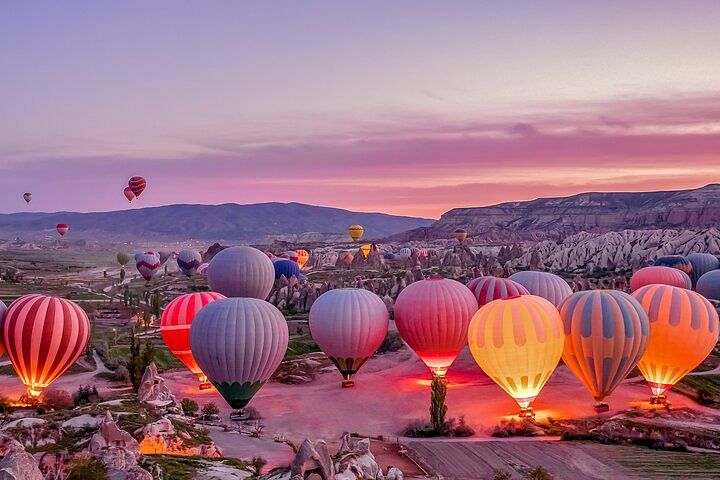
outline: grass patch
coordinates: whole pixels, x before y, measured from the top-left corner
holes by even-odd
[[[720,375],[690,375],[683,378],[679,384],[672,389],[694,398],[699,403],[710,406],[720,407]]]
[[[319,347],[315,344],[311,342],[305,342],[298,340],[291,340],[288,345],[287,351],[285,355],[285,360],[292,359],[306,354],[320,351]]]

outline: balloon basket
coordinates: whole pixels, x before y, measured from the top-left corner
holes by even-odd
[[[667,399],[667,395],[652,395],[650,399],[650,404],[652,405],[669,406],[670,404]]]
[[[248,416],[246,412],[242,409],[241,409],[233,411],[230,415],[230,419],[233,421],[243,421],[247,420]]]
[[[347,379],[348,380],[344,380],[341,382],[341,386],[343,389],[347,388],[351,388],[355,387],[355,383],[353,380]]]
[[[519,415],[519,417],[523,419],[527,419],[531,420],[535,418],[535,413],[532,407],[528,406],[529,407],[521,408]]]
[[[609,406],[607,403],[601,402],[600,403],[596,403],[593,407],[595,412],[598,413],[603,413],[609,411]]]
[[[204,382],[199,385],[198,389],[202,391],[203,390],[207,390],[212,388],[212,384],[208,382]]]

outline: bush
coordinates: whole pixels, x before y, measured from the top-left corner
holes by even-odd
[[[424,420],[415,420],[408,425],[403,432],[404,436],[415,438],[422,438],[442,436],[449,437],[468,437],[475,434],[474,429],[467,425],[463,416],[457,420],[453,418],[446,421],[441,431],[434,429],[431,422]]]
[[[207,402],[202,408],[202,413],[203,417],[208,418],[214,415],[219,415],[220,411],[216,404],[213,402]]]
[[[402,339],[397,331],[388,331],[388,332],[380,346],[376,352],[380,354],[388,353],[400,350],[404,344]]]
[[[244,407],[243,412],[246,420],[258,420],[262,419],[262,417],[257,409],[251,406],[249,406],[245,408]]]
[[[67,480],[106,480],[108,479],[106,467],[100,462],[92,457],[82,456],[76,458],[71,468],[68,473]]]
[[[73,397],[75,406],[79,406],[99,402],[101,399],[95,386],[91,387],[88,385],[80,385],[79,389],[73,394]]]
[[[248,465],[256,477],[262,475],[262,468],[268,463],[265,459],[261,457],[255,456],[251,460]]]
[[[464,416],[460,416],[457,422],[454,418],[446,422],[446,429],[449,434],[448,436],[455,437],[468,437],[472,436],[476,433],[473,428],[466,424]]]
[[[518,421],[514,418],[508,421],[504,420],[498,425],[494,427],[491,432],[491,436],[501,438],[516,436],[534,436],[539,434],[539,429],[531,420],[525,419]]]
[[[554,477],[541,466],[537,466],[530,471],[528,475],[528,480],[553,480]]]
[[[64,410],[73,408],[74,404],[73,396],[67,391],[59,389],[50,389],[42,393],[40,400],[41,405],[48,409],[55,410]]]
[[[181,403],[182,411],[187,415],[191,416],[195,416],[199,409],[198,403],[193,400],[188,398],[184,398]]]

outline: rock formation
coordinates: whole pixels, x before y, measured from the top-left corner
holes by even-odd
[[[185,444],[185,440],[191,440],[191,435],[186,432],[178,433],[172,423],[168,418],[163,418],[155,422],[148,424],[141,428],[136,432],[136,436],[143,437],[139,445],[141,454],[168,454],[191,455],[216,458],[222,456],[222,452],[212,441],[210,444],[194,445],[189,447]]]
[[[0,462],[0,480],[43,480],[43,476],[39,468],[38,463],[35,458],[22,447],[19,443],[12,440],[8,440],[6,436],[2,440],[2,449],[6,451],[5,455]]]
[[[98,430],[90,439],[88,447],[88,452],[94,456],[108,468],[109,474],[112,473],[114,478],[122,480],[127,477],[127,473],[134,467],[137,467],[137,457],[141,451],[138,442],[127,432],[119,428],[115,422],[110,412],[107,411],[104,419],[98,425]],[[135,475],[141,474],[136,471]]]
[[[148,403],[159,409],[180,409],[175,397],[165,382],[163,378],[159,376],[156,365],[152,361],[146,369],[141,380],[141,383],[138,389],[138,399],[139,401]]]

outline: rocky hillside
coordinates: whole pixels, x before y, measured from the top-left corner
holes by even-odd
[[[401,241],[449,238],[456,228],[465,228],[471,237],[479,236],[482,241],[507,243],[514,241],[530,240],[537,241],[549,239],[557,240],[582,232],[603,233],[628,229],[642,230],[647,229],[695,229],[711,227],[720,224],[720,184],[712,184],[697,189],[659,192],[615,193],[583,193],[567,197],[545,198],[522,202],[511,202],[485,207],[452,209],[431,225],[392,236],[390,240]]]
[[[411,229],[429,225],[433,220],[411,217],[397,216],[379,213],[366,213],[294,203],[263,203],[244,205],[233,204],[213,205],[173,205],[108,212],[90,213],[63,212],[51,213],[20,213],[0,215],[0,235],[10,239],[19,236],[34,238],[45,236],[56,238],[55,227],[57,223],[66,223],[70,225],[69,239],[156,240],[219,240],[259,242],[280,238],[295,241],[347,240],[346,231],[350,224],[357,223],[364,226],[366,239],[375,239]]]

